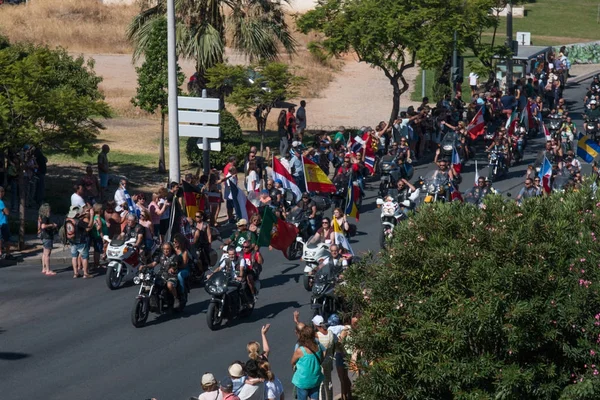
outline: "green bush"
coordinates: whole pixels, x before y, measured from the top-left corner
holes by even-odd
[[[528,200],[520,207],[497,196],[487,199],[485,211],[469,205],[453,203],[425,206],[413,218],[397,227],[387,253],[350,268],[345,274],[348,284],[341,290],[353,309],[361,315],[352,336],[352,343],[361,353],[359,364],[362,372],[355,385],[360,399],[597,399],[600,394],[600,246],[595,235],[600,225],[600,212],[588,189],[584,191]]]
[[[213,168],[221,169],[227,164],[229,156],[237,156],[238,162],[242,161],[249,151],[249,146],[244,140],[241,127],[236,119],[231,113],[226,110],[222,110],[220,118],[221,138],[221,142],[222,152],[210,152],[210,163]],[[203,152],[197,148],[197,144],[198,138],[191,137],[187,139],[186,148],[186,155],[189,162],[196,165],[202,165],[203,159]]]

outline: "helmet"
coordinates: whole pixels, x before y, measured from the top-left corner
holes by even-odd
[[[328,326],[333,326],[340,325],[341,323],[340,319],[337,314],[331,314],[333,315],[329,316],[327,323]]]
[[[597,101],[595,100],[591,100],[590,103],[590,105],[596,105],[597,103]]]

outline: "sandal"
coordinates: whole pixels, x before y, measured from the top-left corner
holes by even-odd
[[[47,271],[45,274],[48,276],[53,276],[57,275],[57,273],[53,271]]]
[[[89,274],[84,274],[83,278],[86,279],[90,279],[94,277],[93,275]]]
[[[76,279],[80,277],[80,275],[78,274],[74,274],[73,277],[73,279]]]

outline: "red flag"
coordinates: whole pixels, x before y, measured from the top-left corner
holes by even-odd
[[[375,152],[372,145],[372,136],[367,134],[369,136],[366,140],[366,142],[364,150],[364,161],[365,167],[369,170],[370,174],[374,174],[375,158]]]
[[[287,251],[291,244],[295,241],[298,234],[298,230],[296,226],[292,224],[281,219],[278,219],[276,231],[272,233],[270,245],[274,248],[282,251],[287,259],[288,258]]]
[[[305,176],[305,180],[308,191],[325,192],[335,193],[338,190],[325,173],[319,166],[309,159],[303,155],[303,160]]]
[[[481,107],[467,127],[467,131],[472,140],[475,140],[476,138],[484,133],[485,121],[483,113],[485,108]]]

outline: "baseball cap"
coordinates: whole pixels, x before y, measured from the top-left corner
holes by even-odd
[[[325,325],[323,316],[318,315],[314,317],[313,316],[312,323],[316,326],[323,326]]]
[[[216,380],[213,374],[211,373],[206,373],[202,376],[201,383],[203,385],[211,385],[216,384]]]
[[[302,194],[302,198],[309,198],[309,194],[306,192],[305,192]]]
[[[247,220],[243,218],[238,221],[237,221],[236,225],[239,226],[243,225],[247,225]]]
[[[243,376],[244,376],[244,374],[242,366],[238,363],[233,363],[228,369],[228,371],[231,377],[235,378],[239,378]]]
[[[336,326],[341,324],[341,322],[337,314],[332,314],[328,319],[328,325],[331,326]]]
[[[221,380],[220,385],[221,388],[226,390],[228,391],[232,391],[233,389],[233,382],[231,378],[230,377],[226,377]]]
[[[283,185],[283,181],[280,179],[275,179],[275,180],[274,182],[279,184],[282,185]]]
[[[81,212],[81,208],[78,206],[71,206],[67,215],[67,218],[74,218],[78,216]]]

